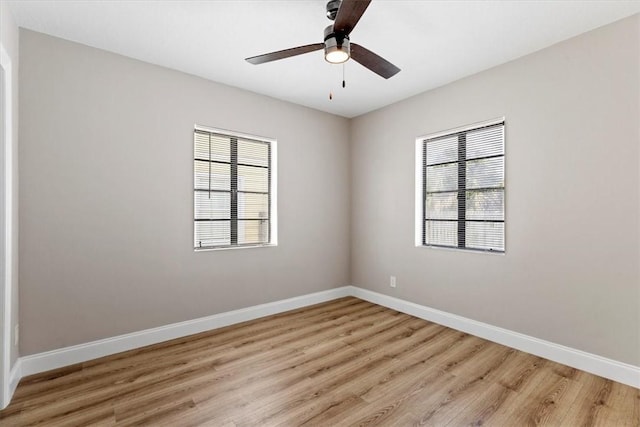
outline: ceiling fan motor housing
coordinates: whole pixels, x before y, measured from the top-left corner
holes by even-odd
[[[342,0],[331,0],[327,3],[326,8],[326,14],[327,18],[333,21],[333,19],[334,21],[336,16]]]

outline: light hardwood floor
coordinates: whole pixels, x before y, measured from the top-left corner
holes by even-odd
[[[527,425],[606,426],[640,426],[640,394],[639,390],[376,305],[349,297],[116,355],[25,378],[20,383],[10,406],[0,413],[0,426],[44,425],[49,426],[117,425],[188,426],[284,426],[419,425],[442,426],[475,425],[515,426]]]

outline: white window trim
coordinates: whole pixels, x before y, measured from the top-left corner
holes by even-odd
[[[268,142],[271,148],[271,162],[270,166],[271,180],[270,197],[271,201],[270,208],[270,242],[265,244],[246,245],[203,248],[194,248],[194,252],[222,251],[226,250],[249,249],[269,247],[274,247],[278,246],[278,212],[277,208],[278,170],[278,159],[277,140],[274,138],[255,135],[225,129],[217,128],[194,124],[194,130],[199,130],[207,132],[228,135],[232,135],[236,137]],[[195,226],[193,220],[195,216],[195,208],[192,206],[192,237],[195,232]],[[193,141],[190,146],[193,150]]]
[[[422,169],[423,165],[423,149],[422,145],[424,140],[455,133],[505,122],[505,116],[502,117],[436,132],[417,137],[415,140],[415,209],[414,216],[415,220],[414,229],[414,243],[415,247],[448,251],[457,251],[467,253],[480,253],[496,255],[505,255],[506,250],[502,252],[494,251],[478,251],[459,248],[430,246],[422,244],[422,217],[423,213],[422,209],[423,197],[422,193],[423,185],[423,173]],[[506,228],[505,230],[505,249],[506,247]]]

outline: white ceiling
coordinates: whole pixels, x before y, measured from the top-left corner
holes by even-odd
[[[323,42],[323,28],[331,23],[325,16],[326,0],[138,1],[85,0],[81,1],[9,1],[9,6],[19,26],[110,51],[277,98],[347,117],[354,117],[416,94],[492,67],[640,11],[640,1],[441,1],[373,0],[351,35],[351,40],[379,54],[403,70],[387,81],[352,61],[345,63],[347,89],[342,89],[342,66],[326,64],[321,51],[261,65],[250,65],[243,58],[300,45]]]

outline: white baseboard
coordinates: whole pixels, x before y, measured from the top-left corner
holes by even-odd
[[[491,341],[538,356],[600,376],[635,387],[640,389],[640,367],[624,363],[554,343],[529,336],[491,325],[393,297],[357,287],[350,287],[351,295],[355,297],[436,323]]]
[[[14,393],[17,387],[19,382],[23,375],[22,372],[22,361],[19,357],[10,372],[9,379],[9,396],[13,396]]]
[[[26,356],[20,358],[22,365],[22,376],[26,376],[134,349],[157,343],[251,320],[351,295],[349,287],[341,287],[301,296],[231,311],[188,321],[181,322],[91,342]]]
[[[623,363],[466,318],[368,290],[352,286],[345,286],[324,291],[205,317],[91,342],[32,355],[21,357],[12,370],[10,380],[11,394],[22,377],[158,343],[246,321],[348,296],[352,296],[458,330],[507,346],[635,387],[640,389],[640,367]]]
[[[0,410],[4,409],[10,404],[11,400],[19,382],[22,377],[21,368],[21,362],[19,358],[16,361],[16,362],[9,372],[7,378],[7,382],[5,390],[2,392],[0,392]],[[4,388],[5,384],[2,384],[3,388]]]

